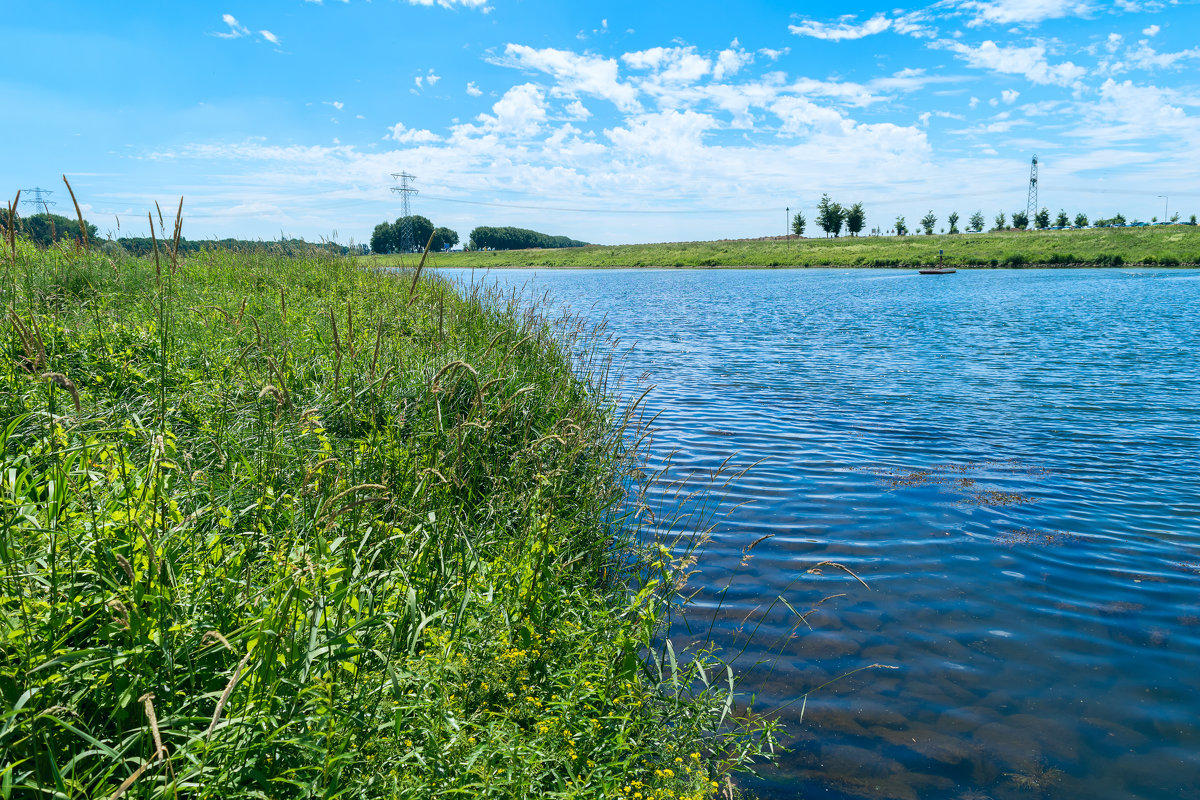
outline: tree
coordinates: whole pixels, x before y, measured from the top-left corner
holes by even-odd
[[[1055,226],[1061,228],[1067,228],[1070,224],[1070,220],[1065,210],[1060,210],[1055,221]]]
[[[846,210],[839,204],[832,201],[826,192],[818,205],[818,214],[816,222],[828,236],[838,236],[845,218]]]
[[[1197,217],[1194,213],[1190,217],[1189,224],[1194,226],[1197,225]]]
[[[846,223],[847,231],[853,236],[857,236],[862,229],[865,223],[865,213],[861,202],[855,202],[846,212]]]
[[[403,231],[405,218],[399,218],[393,223],[382,223],[374,229],[371,239],[371,248],[373,252],[381,254],[403,252]],[[412,239],[412,249],[422,253],[434,229],[432,222],[427,218],[421,215],[413,215],[408,218],[411,225]]]
[[[980,232],[985,225],[985,218],[983,213],[981,210],[977,210],[971,217],[969,223],[969,230]]]
[[[41,212],[19,220],[16,225],[18,231],[40,247],[49,247],[52,243],[67,239],[80,242],[80,229],[78,220],[55,214]],[[97,226],[85,220],[88,240],[94,242],[99,240]]]
[[[903,216],[898,216],[895,221],[896,236],[905,236],[908,231],[906,224],[905,217]]]
[[[937,223],[937,218],[933,211],[931,210],[922,218],[920,223],[926,235],[933,235],[933,230]]]
[[[375,226],[370,239],[370,246],[372,251],[377,254],[385,254],[393,252],[397,246],[393,239],[393,226],[386,221]]]
[[[792,233],[798,236],[803,236],[807,221],[803,213],[798,211],[793,217],[791,224]]]
[[[959,215],[957,211],[950,213],[948,218],[949,230],[949,234],[956,234],[960,233],[957,224],[959,220]]]
[[[1088,217],[1085,213],[1081,212],[1075,216],[1074,223],[1076,227],[1082,228],[1087,227],[1089,223]]]
[[[1179,223],[1180,215],[1177,211],[1170,219],[1171,223],[1175,224]]]
[[[436,252],[451,248],[459,242],[459,237],[457,232],[445,227],[438,227],[433,230],[434,239],[431,247],[431,251]]]
[[[1007,226],[1006,216],[1005,212],[1000,211],[994,219],[995,226],[993,230],[1005,230]]]
[[[1050,213],[1046,207],[1044,207],[1035,213],[1034,222],[1036,228],[1040,230],[1046,229],[1050,227]]]
[[[1012,224],[1014,228],[1021,230],[1027,229],[1029,224],[1029,218],[1027,212],[1023,210],[1012,212]]]

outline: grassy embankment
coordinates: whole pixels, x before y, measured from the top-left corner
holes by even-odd
[[[1153,265],[1157,266],[1200,265],[1200,227],[1179,225],[1148,228],[1117,228],[1051,231],[1009,231],[992,233],[893,237],[778,239],[600,246],[567,249],[453,253],[439,256],[438,266],[479,268],[537,266],[580,267],[852,266],[869,267],[908,267],[938,264],[938,250],[944,250],[944,263],[960,267],[1083,266]],[[386,262],[386,258],[369,257],[368,261]]]
[[[410,301],[411,274],[383,278],[348,260],[203,253],[184,259],[114,259],[61,245],[44,252],[18,240],[2,272],[4,358],[0,380],[0,797],[145,798],[712,797],[724,771],[745,763],[774,733],[769,723],[732,720],[724,670],[707,658],[712,689],[689,691],[703,674],[656,646],[686,564],[624,531],[622,482],[634,467],[600,346],[584,379],[569,355],[584,335],[495,297],[465,296],[437,278],[421,278]]]

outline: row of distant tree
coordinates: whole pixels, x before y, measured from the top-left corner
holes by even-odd
[[[178,252],[187,254],[219,249],[246,252],[268,252],[289,256],[310,255],[318,252],[344,255],[363,252],[361,246],[351,246],[322,242],[309,242],[303,239],[285,238],[270,241],[260,240],[223,239],[191,240],[181,237]],[[70,240],[81,244],[79,220],[45,212],[17,219],[17,232],[40,247],[48,247],[55,243]],[[153,255],[155,243],[151,237],[123,237],[113,240],[100,238],[96,225],[84,220],[89,241],[94,246],[107,249],[118,246],[136,257]],[[158,238],[157,245],[160,251],[169,246],[165,235]],[[0,215],[0,230],[4,229],[7,221],[4,215]]]
[[[575,240],[565,236],[550,235],[527,229],[512,227],[498,227],[480,226],[472,230],[467,249],[476,250],[505,250],[539,248],[569,248],[587,246],[586,242]]]
[[[399,218],[393,223],[383,222],[376,226],[370,240],[371,251],[378,254],[399,253],[409,251],[422,252],[432,236],[431,251],[440,251],[452,248],[459,242],[459,235],[449,228],[435,227],[429,219],[420,215]],[[563,236],[555,236],[523,228],[479,226],[472,230],[466,246],[466,250],[505,250],[539,248],[563,248],[584,246],[588,243]],[[405,226],[407,222],[410,233],[410,239],[405,243]]]
[[[1119,213],[1110,218],[1101,218],[1089,221],[1087,214],[1079,212],[1072,219],[1065,210],[1060,210],[1053,218],[1048,208],[1042,207],[1031,220],[1026,210],[1018,210],[1011,213],[1011,225],[1008,217],[1002,210],[994,217],[992,231],[1029,229],[1031,222],[1034,229],[1041,230],[1053,228],[1086,227],[1090,224],[1095,227],[1123,226],[1129,224],[1141,224],[1136,220],[1132,223],[1127,223],[1125,216]],[[931,209],[919,222],[919,228],[925,235],[932,235],[940,220]],[[979,232],[984,229],[986,222],[983,212],[979,210],[972,214],[966,226],[966,231]],[[962,233],[959,227],[960,215],[953,211],[947,218],[948,230],[942,227],[941,232],[952,234]],[[893,224],[896,235],[906,235],[910,232],[904,216],[898,216]],[[1179,224],[1181,216],[1177,213],[1171,217],[1170,222]],[[1193,214],[1187,224],[1195,225],[1198,219]],[[1152,222],[1157,223],[1159,218],[1153,217]]]
[[[861,201],[845,207],[824,193],[817,208],[815,223],[827,236],[838,237],[844,226],[849,236],[858,236],[865,226],[865,213]],[[1031,219],[1025,210],[1012,211],[1010,225],[1008,215],[1002,211],[994,218],[992,230],[1029,229],[1031,222],[1035,229],[1088,227],[1090,218],[1084,213],[1078,213],[1072,218],[1062,209],[1053,218],[1048,208],[1044,207]],[[932,236],[940,220],[931,209],[918,223],[918,230]],[[965,226],[966,231],[981,232],[987,221],[981,209],[971,215]],[[791,220],[791,232],[802,237],[809,221],[802,212],[794,214]],[[1113,217],[1093,220],[1091,224],[1098,227],[1121,226],[1128,224],[1124,215],[1118,214]],[[964,232],[959,226],[961,218],[956,210],[947,217],[948,229],[942,228],[939,232],[954,234]],[[892,227],[896,235],[904,236],[911,232],[905,217],[898,215]],[[1179,224],[1181,216],[1177,213],[1171,217],[1170,222]],[[1195,225],[1198,219],[1193,214],[1187,224]],[[1155,216],[1151,222],[1159,222]]]
[[[42,247],[47,247],[52,243],[64,240],[80,242],[80,225],[78,220],[44,212],[27,217],[18,217],[16,224],[17,232]],[[99,238],[97,227],[85,220],[84,223],[89,241],[95,241]],[[6,230],[7,216],[0,214],[0,229]]]

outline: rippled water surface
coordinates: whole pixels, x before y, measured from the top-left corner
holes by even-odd
[[[652,410],[661,412],[656,451],[676,450],[679,467],[714,467],[732,454],[739,465],[761,462],[732,484],[693,587],[701,589],[691,619],[714,628],[726,654],[736,653],[756,631],[740,662],[759,710],[778,709],[795,738],[792,750],[748,786],[765,798],[1200,798],[1200,271],[1107,270],[962,271],[952,276],[919,276],[905,271],[833,270],[493,271],[485,280],[536,286],[591,318],[608,317],[610,330],[631,345],[630,373],[650,372]]]

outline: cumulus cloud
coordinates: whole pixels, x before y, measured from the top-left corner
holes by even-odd
[[[689,110],[682,112],[670,110],[656,113],[640,115],[626,121],[625,126],[604,130],[605,134],[618,150],[630,155],[676,161],[692,159],[702,148],[702,138],[705,132],[717,126],[716,120],[712,116]]]
[[[476,85],[473,81],[467,83],[466,91],[469,96],[476,97],[480,96],[484,93]]]
[[[277,36],[268,30],[260,30],[259,33],[262,37],[271,43],[277,46],[280,46],[280,41]]]
[[[1048,19],[1054,19],[1075,16],[1088,16],[1094,11],[1093,5],[1085,0],[968,0],[959,4],[959,8],[969,14],[968,26],[975,27],[986,25],[1005,25],[1029,23],[1036,24]]]
[[[213,33],[217,38],[231,39],[239,38],[250,34],[250,30],[243,25],[231,14],[226,13],[222,15],[222,20],[228,27],[229,31]]]
[[[542,89],[531,83],[511,87],[492,107],[493,115],[481,114],[477,118],[487,130],[502,132],[520,138],[530,137],[537,134],[548,117],[545,96]]]
[[[1008,89],[1001,92],[1003,102],[1010,105],[1016,101],[1020,94],[1019,91]]]
[[[956,54],[970,66],[1005,74],[1020,74],[1033,83],[1041,85],[1068,85],[1084,76],[1087,70],[1068,61],[1052,66],[1046,58],[1046,49],[1044,45],[1038,44],[1027,47],[1005,47],[997,45],[994,41],[988,40],[976,47],[960,42],[946,42],[942,45]]]
[[[422,144],[441,141],[441,137],[428,130],[420,129],[409,129],[401,121],[388,129],[389,133],[385,138],[404,144]]]
[[[1143,70],[1164,69],[1180,66],[1179,62],[1191,59],[1200,58],[1200,47],[1174,52],[1159,52],[1149,45],[1148,40],[1141,40],[1136,47],[1131,49],[1126,56],[1129,64]],[[1125,67],[1124,63],[1120,67]]]
[[[585,120],[592,116],[591,112],[579,101],[575,100],[567,105],[564,110],[568,118],[575,120]]]
[[[602,98],[611,102],[624,112],[635,112],[641,110],[635,88],[618,80],[619,66],[615,59],[552,48],[539,49],[517,44],[508,44],[505,51],[505,57],[495,63],[544,73],[553,77],[559,86],[567,92],[585,94]]]
[[[458,6],[479,9],[485,12],[490,11],[490,7],[486,6],[487,0],[407,0],[408,3],[412,5],[431,7],[435,5],[444,8],[450,9]]]
[[[712,70],[712,63],[706,58],[698,54],[695,47],[655,47],[648,50],[626,53],[621,56],[621,60],[634,69],[652,72],[655,78],[666,83],[694,83]]]
[[[831,41],[853,40],[884,32],[892,26],[892,20],[880,13],[859,24],[852,22],[853,16],[841,18],[838,23],[829,23],[812,20],[803,20],[796,24],[789,25],[789,31],[793,34]]]
[[[740,45],[739,41],[735,38],[727,48],[718,54],[712,69],[713,80],[721,80],[736,74],[744,67],[753,62],[753,56],[745,51]]]

